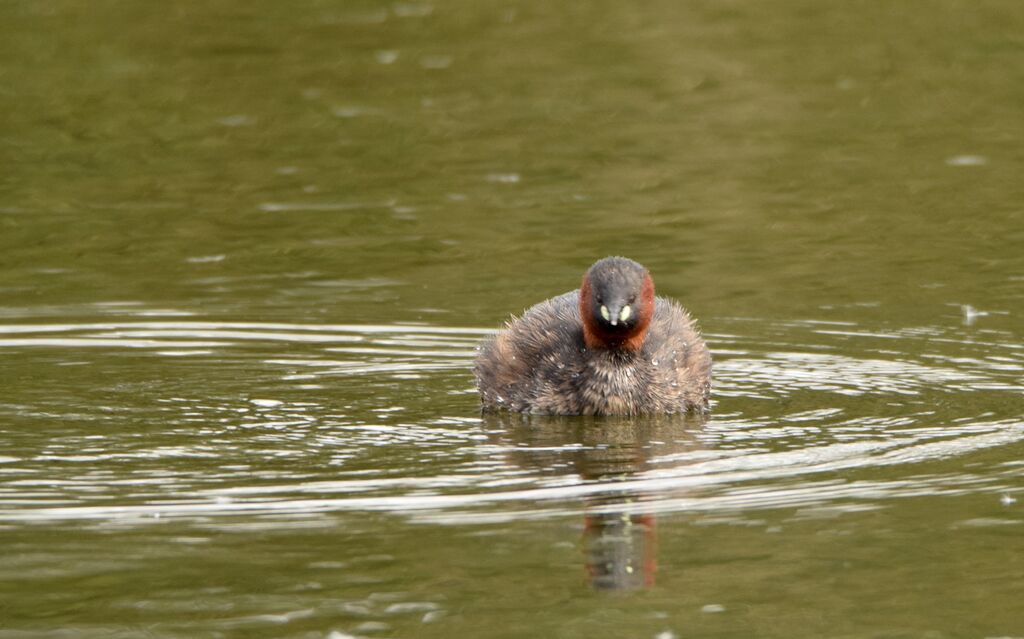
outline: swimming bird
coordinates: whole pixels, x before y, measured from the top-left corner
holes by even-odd
[[[654,283],[646,267],[625,257],[606,257],[593,264],[584,274],[580,288],[536,304],[519,317],[511,319],[502,330],[479,347],[474,370],[483,409],[540,414],[577,415],[631,415],[706,411],[710,399],[712,358],[693,319],[677,302],[655,295]]]

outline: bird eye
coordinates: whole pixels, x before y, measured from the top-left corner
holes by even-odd
[[[628,300],[628,303],[631,304],[635,303],[635,299],[636,299],[635,295],[631,296],[630,296]]]

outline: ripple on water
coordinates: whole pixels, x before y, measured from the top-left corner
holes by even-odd
[[[708,338],[716,355],[715,409],[710,418],[605,419],[478,416],[470,371],[475,345],[489,330],[413,325],[353,325],[206,321],[198,319],[152,319],[145,309],[126,306],[116,315],[85,322],[12,323],[0,326],[0,349],[15,370],[12,401],[0,403],[4,435],[13,445],[0,459],[0,519],[10,522],[82,520],[130,525],[170,518],[281,526],[346,511],[384,511],[445,523],[556,516],[578,511],[722,513],[737,509],[792,507],[868,509],[912,495],[1017,490],[1019,466],[964,464],[975,455],[1024,440],[1024,422],[1019,413],[1024,353],[1012,335],[993,331],[972,333],[971,340],[937,326],[872,331],[846,323],[791,322],[772,325],[763,338],[750,336],[741,320]]]

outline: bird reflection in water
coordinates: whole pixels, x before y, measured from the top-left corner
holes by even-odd
[[[585,568],[589,583],[595,590],[608,591],[636,590],[653,585],[657,568],[657,535],[655,514],[645,506],[654,495],[630,488],[626,482],[656,467],[658,458],[674,457],[701,447],[695,436],[706,420],[700,415],[679,415],[644,417],[542,417],[500,413],[485,415],[484,424],[494,442],[506,447],[510,463],[543,475],[577,475],[587,483],[608,488],[590,493],[584,498],[583,547]]]

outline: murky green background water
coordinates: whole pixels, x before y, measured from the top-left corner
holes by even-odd
[[[0,8],[0,637],[931,637],[1024,637],[1024,347],[1024,7],[1011,1],[518,3],[223,2],[9,2]],[[474,343],[511,313],[573,287],[590,261],[612,252],[649,265],[662,294],[679,298],[700,318],[716,358],[715,409],[708,421],[480,418],[470,372]]]

